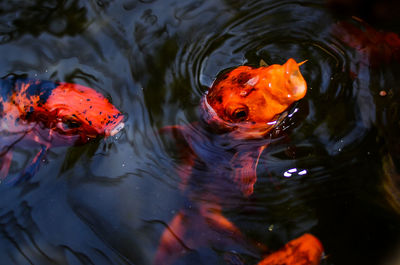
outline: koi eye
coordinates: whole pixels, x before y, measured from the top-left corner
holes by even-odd
[[[245,106],[238,108],[233,111],[231,115],[231,119],[235,122],[240,122],[246,120],[248,116],[248,108]]]
[[[66,130],[70,130],[78,128],[82,125],[79,121],[73,118],[65,118],[64,120],[63,118],[62,125],[63,123],[63,128]]]

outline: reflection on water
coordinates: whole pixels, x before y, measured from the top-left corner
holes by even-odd
[[[296,105],[297,112],[285,121],[287,128],[261,155],[257,171],[258,178],[253,195],[248,198],[221,195],[224,216],[236,225],[247,239],[277,249],[292,239],[308,232],[317,236],[324,245],[327,256],[325,264],[381,264],[397,250],[400,237],[397,174],[400,160],[398,90],[400,74],[398,57],[392,56],[400,47],[396,44],[389,50],[378,49],[371,58],[365,47],[372,44],[383,48],[386,44],[365,42],[370,36],[363,21],[335,14],[321,1],[130,1],[48,1],[7,1],[0,4],[1,76],[20,74],[47,80],[61,80],[89,86],[107,96],[127,117],[125,128],[118,137],[72,147],[58,147],[51,150],[34,178],[16,187],[0,186],[0,260],[5,264],[152,264],[162,231],[185,204],[189,195],[181,192],[180,166],[179,139],[161,137],[158,130],[169,125],[190,125],[200,120],[199,107],[201,97],[221,70],[240,65],[258,65],[261,59],[269,64],[282,63],[291,57],[299,61],[309,59],[301,68],[309,89],[305,98]],[[185,264],[225,264],[220,251],[209,246],[191,253],[182,260]],[[37,151],[20,147],[11,166],[12,172],[17,172],[27,165]],[[243,261],[253,264],[260,258],[238,252]],[[195,168],[210,177],[213,167]],[[382,34],[394,31],[389,28],[373,28]],[[394,60],[375,60],[387,56]],[[228,159],[224,154],[216,153],[223,159]],[[386,97],[379,93],[383,90],[387,92]]]

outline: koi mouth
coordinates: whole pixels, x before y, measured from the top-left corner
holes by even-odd
[[[204,120],[208,123],[213,123],[218,124],[219,127],[224,128],[233,133],[232,135],[241,138],[247,138],[247,139],[263,137],[265,135],[275,127],[276,122],[270,123],[260,124],[257,126],[249,122],[229,122],[222,119],[218,115],[208,102],[206,94],[201,101],[203,113],[202,112]]]
[[[123,129],[125,125],[123,122],[120,122],[118,125],[107,133],[107,136],[113,136],[120,132]]]

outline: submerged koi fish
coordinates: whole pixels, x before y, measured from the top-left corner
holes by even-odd
[[[90,139],[99,136],[111,136],[116,134],[124,127],[123,116],[105,97],[91,88],[75,84],[20,78],[8,78],[0,80],[0,155],[0,180],[4,180],[8,174],[12,156],[12,147],[21,144],[38,144],[42,147],[25,173],[30,177],[38,170],[40,159],[51,146],[67,146],[86,142]]]
[[[163,128],[163,133],[169,133],[175,138],[179,138],[183,163],[182,167],[178,171],[182,180],[182,188],[189,199],[186,207],[178,212],[162,235],[155,259],[155,264],[171,264],[185,253],[203,246],[212,245],[216,248],[232,249],[245,247],[243,251],[254,253],[252,248],[247,248],[248,242],[234,224],[222,215],[222,209],[239,198],[238,193],[246,197],[252,195],[256,178],[256,171],[259,158],[262,152],[269,143],[267,136],[282,121],[284,112],[295,102],[305,96],[307,88],[306,82],[300,72],[299,67],[302,63],[296,63],[294,59],[290,59],[283,65],[262,66],[258,68],[254,68],[247,66],[240,66],[219,76],[202,100],[201,109],[203,116],[203,121],[187,126],[172,126]],[[240,264],[236,261],[231,262],[235,264]]]
[[[343,41],[344,43],[353,48],[358,52],[360,56],[359,58],[361,63],[370,66],[375,67],[390,63],[395,61],[400,62],[400,39],[399,35],[393,32],[378,31],[364,21],[357,17],[353,17],[353,20],[340,22],[334,25],[332,30],[333,34]]]
[[[283,264],[288,265],[319,265],[321,260],[323,256],[324,249],[321,243],[317,238],[310,234],[305,234],[300,237],[292,240],[286,244],[283,248],[269,255],[262,260],[258,265],[279,265]]]

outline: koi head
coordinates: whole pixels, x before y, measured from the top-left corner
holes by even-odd
[[[305,96],[307,88],[306,82],[300,72],[299,67],[302,63],[296,63],[294,59],[290,59],[283,65],[273,65],[266,67],[253,68],[248,66],[240,66],[216,79],[205,98],[204,104],[210,117],[215,121],[228,127],[236,128],[237,136],[243,138],[251,138],[263,136],[272,129],[279,119],[279,115],[287,109],[291,104]]]
[[[94,138],[98,136],[112,136],[119,132],[124,127],[123,116],[118,109],[111,104],[103,95],[88,87],[75,84],[65,83],[61,83],[54,88],[44,104],[37,108],[44,110],[48,116],[52,117],[52,122],[55,130],[60,133],[66,135],[80,135],[82,140],[89,138]]]

